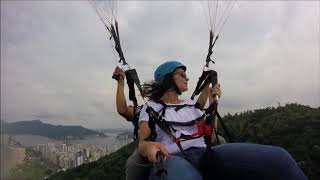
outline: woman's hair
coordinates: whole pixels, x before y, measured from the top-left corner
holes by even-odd
[[[181,95],[181,91],[179,89],[176,85],[173,79],[173,73],[170,73],[165,76],[162,84],[157,83],[156,81],[152,81],[148,83],[145,83],[142,85],[143,91],[144,96],[148,98],[150,100],[157,101],[164,95],[167,90],[172,89],[176,90],[179,95]]]

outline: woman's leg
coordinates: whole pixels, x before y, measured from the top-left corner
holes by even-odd
[[[133,154],[129,157],[126,163],[126,180],[148,180],[150,172],[151,165],[149,161],[145,158],[140,155],[137,149],[136,149]]]
[[[165,165],[167,172],[167,179],[170,180],[202,180],[202,176],[200,174],[188,161],[183,158],[179,156],[173,155],[172,155],[165,161]],[[152,180],[158,180],[161,178],[157,176],[156,177],[154,167],[151,171],[150,178]]]
[[[276,180],[306,180],[307,178],[302,171],[297,165],[295,161],[289,153],[284,149],[280,147],[265,145],[252,144],[240,143],[232,143],[212,147],[213,152],[218,161],[216,162],[222,162],[216,166],[219,168],[219,175],[225,179],[256,179],[263,180],[261,179]]]

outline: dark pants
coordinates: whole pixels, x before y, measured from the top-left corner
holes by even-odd
[[[138,150],[136,149],[133,154],[129,157],[126,163],[126,180],[148,180],[149,178],[150,170],[152,166],[152,165],[148,160],[147,158],[143,157],[139,154]]]
[[[274,146],[242,143],[232,143],[230,144],[225,144],[212,147],[215,157],[222,162],[217,164],[218,168],[210,167],[208,169],[212,168],[213,178],[215,173],[219,174],[219,179],[228,179],[259,180],[306,180],[307,178],[302,171],[297,165],[295,161],[289,153],[282,148]],[[166,160],[167,174],[167,180],[203,180],[202,176],[199,171],[200,161],[205,152],[205,148],[193,148],[185,151],[189,161],[187,161],[182,153],[176,153],[172,155]],[[153,169],[150,174],[150,179],[157,180],[160,178],[156,176],[155,177]]]

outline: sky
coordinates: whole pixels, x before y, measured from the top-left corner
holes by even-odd
[[[98,16],[88,1],[1,1],[1,120],[9,122],[39,119],[46,123],[68,125],[79,125],[89,128],[130,128],[131,124],[127,122],[116,113],[115,98],[117,83],[111,77],[118,60],[104,27]],[[218,76],[222,91],[222,96],[219,101],[220,114],[233,113],[268,107],[275,107],[289,103],[297,103],[314,107],[320,107],[320,1],[236,1],[233,6],[232,10],[220,34],[212,57],[216,63],[211,67],[218,72]],[[153,73],[156,67],[167,60],[178,60],[186,65],[189,78],[189,91],[180,98],[189,98],[202,71],[208,49],[209,33],[209,8],[212,15],[215,8],[214,2],[209,3],[198,1],[120,1],[116,7],[122,48],[127,61],[131,67],[136,69],[142,82],[153,81]],[[225,10],[226,2],[219,2],[217,15]],[[139,104],[143,103],[142,98],[138,96]]]

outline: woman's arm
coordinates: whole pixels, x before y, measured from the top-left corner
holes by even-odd
[[[117,111],[120,115],[126,119],[132,119],[134,116],[134,111],[133,106],[127,106],[127,104],[124,92],[124,84],[125,74],[121,68],[117,67],[115,68],[114,74],[121,76],[117,82],[117,83],[116,102]]]
[[[219,83],[217,84],[213,87],[209,87],[209,85],[208,85],[202,90],[200,95],[197,101],[197,103],[201,106],[199,107],[204,108],[205,105],[207,101],[209,95],[210,96],[214,99],[211,100],[214,101],[217,95],[219,97],[221,96],[221,92],[220,85]]]
[[[151,132],[150,127],[149,129],[148,122],[146,121],[142,121],[139,125],[139,140],[138,149],[140,154],[145,157],[148,157],[149,161],[153,162],[157,161],[156,156],[157,151],[162,151],[165,156],[168,157],[170,156],[169,152],[164,145],[158,142],[146,141],[145,139],[149,137]]]
[[[208,91],[209,83],[201,92],[201,93],[198,98],[197,101],[197,103],[201,106],[199,107],[204,108],[205,105],[207,101],[209,92]]]

